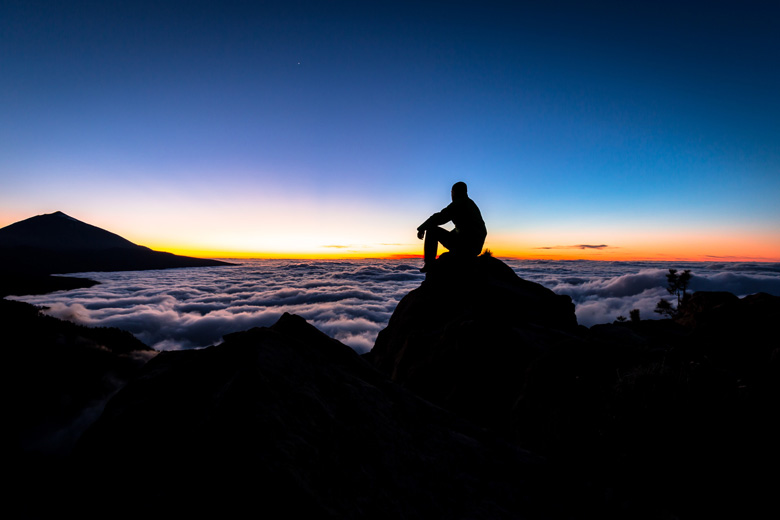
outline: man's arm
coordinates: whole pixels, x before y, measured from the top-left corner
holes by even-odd
[[[439,212],[433,214],[424,222],[417,228],[418,232],[418,237],[422,238],[421,234],[428,229],[449,222],[451,219],[451,211],[452,203]]]
[[[441,214],[440,212],[434,214],[430,217],[417,228],[417,235],[418,239],[423,239],[426,231],[428,229],[447,222],[449,220],[442,220]]]

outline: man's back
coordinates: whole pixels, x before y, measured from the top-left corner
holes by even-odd
[[[455,226],[455,231],[460,234],[464,234],[478,238],[485,239],[487,232],[486,227],[480,211],[475,202],[467,196],[453,201],[445,210]]]

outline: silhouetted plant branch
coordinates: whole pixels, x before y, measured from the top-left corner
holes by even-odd
[[[673,317],[677,316],[684,306],[687,301],[688,297],[687,289],[692,276],[688,268],[678,275],[678,269],[669,269],[669,273],[666,276],[668,284],[667,291],[670,295],[676,296],[677,300],[677,307],[672,307],[671,303],[665,299],[661,299],[655,308],[655,312],[669,317]]]

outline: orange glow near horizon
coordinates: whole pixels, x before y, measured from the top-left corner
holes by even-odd
[[[704,242],[689,244],[666,244],[662,247],[649,244],[644,247],[607,247],[603,248],[567,246],[555,247],[513,247],[502,244],[491,245],[487,244],[486,248],[495,257],[528,260],[583,260],[606,261],[712,261],[735,262],[780,262],[780,251],[768,245],[763,248],[749,247],[741,248],[732,243],[716,244]],[[295,259],[310,260],[365,259],[399,259],[422,260],[421,246],[417,251],[405,249],[333,248],[321,247],[311,250],[238,251],[215,250],[183,247],[166,247],[159,245],[151,249],[192,257],[223,259]],[[747,253],[737,254],[733,252],[742,250]],[[440,247],[439,254],[447,251]]]
[[[636,230],[604,229],[575,232],[548,229],[521,233],[498,230],[489,233],[485,247],[495,256],[501,258],[556,260],[654,261],[780,262],[780,237],[775,231],[744,231],[720,229],[685,230],[649,229]],[[316,233],[305,235],[293,233],[271,237],[254,236],[252,244],[246,236],[227,236],[219,234],[213,236],[183,237],[176,245],[160,238],[150,243],[138,237],[137,242],[157,250],[183,255],[208,258],[263,259],[421,259],[423,242],[392,228],[383,231],[381,235],[389,238],[386,243],[364,243],[369,234],[355,232],[354,236],[329,237]],[[439,247],[440,255],[446,249]]]
[[[195,257],[226,260],[233,259],[278,259],[325,260],[352,259],[391,259],[414,258],[422,258],[422,255],[406,254],[394,254],[383,252],[370,253],[358,251],[346,252],[342,251],[334,252],[277,251],[263,252],[235,251],[214,251],[184,248],[152,247],[158,251],[164,251],[179,255]]]
[[[536,251],[520,252],[507,252],[491,250],[493,257],[522,260],[547,260],[556,261],[567,260],[612,261],[669,261],[712,262],[716,261],[729,262],[762,262],[773,263],[780,262],[778,258],[759,256],[737,255],[709,255],[651,254],[630,253],[620,254],[616,253],[598,254],[579,251],[573,252],[544,254]],[[422,260],[422,254],[411,254],[367,253],[363,252],[347,253],[266,252],[234,252],[155,248],[159,251],[164,251],[179,255],[203,258],[226,260],[234,259],[239,260],[341,260],[375,259],[380,260]]]

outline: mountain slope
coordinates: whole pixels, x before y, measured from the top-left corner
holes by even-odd
[[[10,225],[0,229],[0,270],[17,274],[45,274],[96,271],[115,271],[229,265],[225,262],[182,256],[156,251],[133,243],[116,234],[78,220],[58,211],[54,213],[36,216]]]
[[[15,247],[38,248],[56,250],[101,249],[120,248],[132,249],[141,247],[118,235],[78,220],[69,216],[62,212],[58,211],[54,213],[35,216],[15,223],[0,229],[0,245],[7,247]]]

